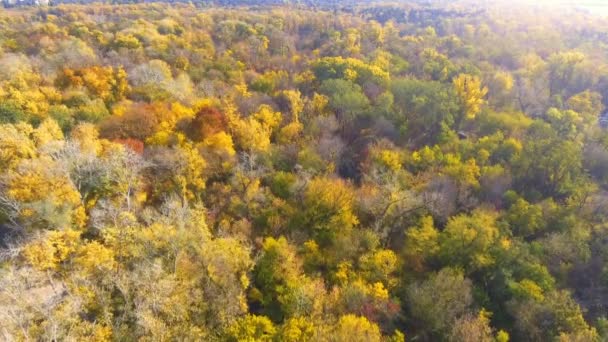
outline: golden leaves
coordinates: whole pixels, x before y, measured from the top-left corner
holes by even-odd
[[[481,81],[478,77],[465,74],[461,74],[452,81],[457,94],[460,99],[467,119],[473,119],[480,111],[481,107],[485,102],[484,98],[488,91],[487,87],[482,87]]]

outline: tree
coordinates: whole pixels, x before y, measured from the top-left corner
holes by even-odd
[[[368,282],[372,284],[380,282],[388,289],[393,289],[398,285],[398,281],[395,275],[399,267],[399,261],[396,254],[391,250],[384,249],[375,251],[372,253],[365,254],[360,258],[359,263],[362,277]]]
[[[378,326],[373,323],[369,322],[366,318],[353,315],[345,315],[340,318],[333,331],[330,341],[340,342],[353,341],[364,341],[377,342],[381,341],[381,334]]]
[[[408,266],[412,266],[415,270],[422,271],[427,263],[434,257],[439,250],[439,231],[434,226],[432,216],[426,216],[421,218],[418,226],[410,227],[406,232],[406,237],[404,249],[404,253],[409,261]]]
[[[454,93],[454,89],[437,82],[422,81],[414,79],[401,79],[393,82],[391,87],[395,100],[395,108],[396,114],[401,116],[405,121],[399,122],[408,140],[413,141],[419,144],[426,143],[439,142],[445,129],[453,127],[458,113],[458,106],[457,97]]]
[[[81,201],[81,196],[60,165],[48,155],[43,155],[36,159],[23,160],[19,168],[4,177],[0,195],[4,206],[3,210],[23,229],[30,231],[40,229],[64,229],[73,225],[82,226],[86,217]],[[49,136],[44,129],[38,134],[38,142],[44,142]]]
[[[91,67],[76,69],[64,68],[62,72],[55,81],[57,85],[63,88],[72,87],[76,88],[83,87],[87,89],[92,95],[100,98],[107,102],[118,102],[124,98],[128,89],[128,85],[126,77],[126,71],[122,68],[117,68],[116,70],[112,67],[91,66]]]
[[[360,86],[350,81],[339,79],[331,79],[323,82],[320,88],[321,92],[328,96],[329,100],[329,105],[341,118],[345,122],[349,122],[364,114],[369,106],[369,101],[363,92]]]
[[[8,309],[0,311],[0,317],[3,323],[2,338],[41,339],[70,339],[100,341],[111,339],[113,335],[111,326],[101,322],[90,322],[79,317],[82,298],[73,293],[71,297],[65,295],[66,285],[49,277],[47,273],[38,271],[29,267],[11,268],[3,270],[0,279],[0,284],[2,288],[0,292],[0,305]]]
[[[586,12],[544,11],[522,4],[505,8],[487,2],[473,10],[465,6],[417,1],[415,6],[402,3],[305,0],[294,6],[277,6],[278,0],[218,0],[214,9],[199,11],[202,2],[173,4],[152,3],[123,6],[89,4],[0,11],[0,341],[376,341],[405,342],[405,333],[414,341],[509,341],[509,334],[517,341],[598,341],[608,336],[607,303],[608,134],[604,106],[608,93],[608,67],[605,22]]]
[[[152,60],[147,63],[138,66],[129,72],[129,79],[133,84],[134,86],[155,85],[162,86],[166,82],[172,79],[172,75],[170,67],[167,63],[161,60]]]
[[[504,71],[497,71],[487,80],[489,99],[490,102],[495,104],[498,106],[509,106],[514,99],[514,91],[515,81],[511,73]]]
[[[281,114],[272,110],[272,108],[266,105],[261,105],[256,113],[244,119],[237,117],[236,113],[228,114],[228,126],[239,147],[244,150],[252,152],[267,152],[271,143],[271,138],[276,130],[279,126],[281,121]]]
[[[204,105],[201,109],[199,109],[192,120],[188,120],[186,127],[184,129],[189,138],[195,141],[199,141],[214,134],[227,130],[227,120],[224,114],[214,107]]]
[[[561,111],[555,108],[550,108],[547,112],[546,116],[547,120],[556,132],[562,137],[572,139],[576,137],[581,128],[583,120],[579,114],[571,110]]]
[[[155,182],[154,184],[160,192],[176,193],[186,202],[199,198],[201,192],[206,186],[205,180],[206,176],[205,171],[207,167],[207,163],[194,146],[190,143],[185,143],[181,146],[175,146],[171,148],[157,148],[151,151],[150,159],[154,162],[154,167],[150,169],[153,173],[151,175]]]
[[[210,307],[210,321],[212,326],[217,325],[221,326],[229,323],[234,320],[237,316],[247,312],[247,306],[244,291],[249,285],[249,280],[247,275],[253,266],[249,251],[243,244],[232,238],[218,238],[206,247],[203,247],[202,256],[202,264],[207,271],[208,280],[204,288]]]
[[[297,318],[292,318],[286,321],[281,327],[277,334],[279,340],[290,342],[303,341],[314,341],[317,336],[317,329],[314,325],[308,318],[304,317]]]
[[[516,318],[515,331],[517,333],[516,337],[525,334],[527,338],[533,341],[539,341],[556,338],[560,336],[567,340],[567,335],[574,336],[579,335],[584,336],[588,336],[591,342],[598,339],[596,330],[588,326],[583,317],[579,305],[573,300],[568,292],[555,290],[549,293],[547,297],[543,300],[539,302],[532,300],[521,302],[512,302],[511,307]]]
[[[534,196],[533,191],[545,196],[554,196],[560,198],[566,197],[585,182],[585,178],[582,168],[581,145],[574,141],[558,139],[552,132],[548,132],[548,136],[543,133],[533,136],[529,142],[525,145],[519,157],[513,163],[515,186],[528,196]]]
[[[263,316],[248,315],[238,321],[227,329],[227,341],[245,341],[249,342],[260,341],[272,341],[276,331],[276,329],[270,320]]]
[[[9,102],[0,102],[0,123],[4,124],[9,123],[15,123],[26,120],[27,116],[26,112],[24,111],[13,103]]]
[[[24,124],[15,125],[9,124],[4,124],[0,126],[0,165],[5,169],[11,169],[17,166],[22,159],[29,159],[34,157],[36,153],[36,147],[29,137],[29,136],[33,130],[31,126]]]
[[[460,74],[455,78],[453,80],[453,84],[461,105],[461,109],[463,112],[462,116],[457,119],[456,127],[459,127],[463,118],[470,119],[474,119],[479,112],[482,106],[485,102],[484,98],[488,91],[486,87],[481,87],[481,81],[478,77],[465,74]]]
[[[456,320],[466,314],[473,302],[472,293],[472,285],[470,280],[465,278],[462,273],[452,269],[446,268],[432,275],[427,280],[409,285],[406,292],[406,303],[410,316],[417,324],[420,328],[422,333],[428,336],[442,336],[449,333],[449,329],[454,326]]]
[[[495,253],[502,249],[507,248],[509,244],[508,239],[502,236],[496,224],[497,214],[477,209],[470,215],[461,215],[451,218],[448,222],[445,229],[441,234],[439,240],[439,254],[445,264],[451,265],[464,268],[467,273],[478,271],[493,265],[496,261]]]
[[[303,204],[305,208],[301,214],[294,218],[293,227],[299,229],[307,229],[323,245],[328,244],[335,240],[340,234],[345,234],[351,229],[358,224],[358,219],[353,211],[355,197],[350,185],[343,181],[338,179],[316,178],[311,181],[305,190]]]
[[[377,66],[373,66],[365,63],[360,60],[354,58],[332,57],[325,57],[315,62],[313,66],[313,71],[317,79],[321,81],[325,81],[331,79],[346,79],[354,82],[361,86],[369,82],[376,84],[380,86],[386,85],[389,79],[388,73]]]
[[[438,52],[438,51],[432,48],[426,48],[419,54],[418,58],[422,64],[420,70],[422,71],[421,75],[426,77],[426,79],[430,79],[436,81],[444,81],[450,78],[454,71],[454,66],[447,56]]]
[[[290,90],[286,90],[282,92],[282,96],[286,99],[288,104],[292,122],[299,122],[300,116],[304,109],[304,102],[302,98],[302,94],[298,91]]]
[[[549,91],[551,95],[557,95],[569,90],[572,85],[572,83],[576,66],[586,58],[581,52],[569,51],[567,52],[563,52],[552,54],[549,58],[548,62],[549,82]]]
[[[267,315],[276,321],[280,321],[285,314],[282,310],[279,296],[289,291],[289,288],[297,286],[301,276],[300,264],[294,249],[283,236],[277,240],[270,238],[265,239],[263,246],[263,253],[253,270],[254,278],[255,291],[263,296],[261,299],[261,303],[265,308]]]
[[[541,206],[530,204],[525,199],[519,198],[510,207],[505,218],[511,226],[513,231],[517,234],[524,237],[528,237],[537,233],[545,228],[546,223],[544,219]]]
[[[123,139],[134,138],[142,141],[151,136],[155,133],[159,125],[157,113],[163,109],[149,105],[141,104],[131,106],[126,112],[120,116],[111,116],[101,122],[99,130],[102,137],[110,139]]]
[[[455,322],[448,339],[450,341],[475,342],[473,341],[486,342],[490,342],[495,340],[492,334],[492,330],[489,324],[489,320],[488,313],[483,310],[476,316],[470,315],[466,315],[460,318]]]
[[[142,47],[141,43],[136,37],[131,34],[118,33],[115,38],[113,44],[115,48],[138,49]]]
[[[596,123],[600,114],[602,114],[604,107],[602,103],[602,97],[599,93],[590,91],[586,91],[579,93],[572,96],[567,100],[568,109],[580,114],[584,118],[586,125],[592,125]]]

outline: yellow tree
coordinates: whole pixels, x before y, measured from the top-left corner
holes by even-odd
[[[432,216],[426,216],[421,218],[417,226],[409,228],[406,232],[406,240],[404,248],[404,254],[407,258],[408,262],[415,270],[420,271],[424,270],[428,259],[435,256],[439,249],[439,231],[435,228]]]
[[[311,229],[318,234],[331,240],[351,229],[359,223],[358,219],[354,212],[355,194],[350,184],[338,179],[316,178],[310,182],[305,192],[303,203],[306,209],[302,214],[303,226]]]
[[[469,273],[486,268],[495,264],[497,253],[510,248],[510,240],[506,237],[502,235],[496,221],[497,214],[493,212],[477,209],[470,216],[464,214],[450,218],[445,229],[439,237],[439,252],[440,258],[449,264],[462,268]]]
[[[484,98],[489,90],[481,84],[481,80],[476,76],[464,74],[459,74],[453,81],[453,85],[461,103],[463,113],[461,117],[457,119],[457,127],[459,126],[463,118],[472,119],[478,114],[482,106],[485,102]]]
[[[271,320],[264,316],[247,315],[236,322],[227,328],[225,339],[230,342],[234,341],[235,342],[239,341],[250,342],[258,341],[261,342],[271,342],[276,332],[276,329]]]
[[[257,112],[245,119],[240,118],[236,112],[227,108],[228,125],[237,144],[241,149],[256,152],[266,152],[270,148],[271,138],[281,122],[282,117],[280,112],[274,112],[271,107],[265,105],[261,105]]]
[[[19,124],[15,125],[9,124],[0,125],[0,166],[4,172],[5,171],[16,167],[22,159],[31,158],[36,154],[36,149],[33,142],[29,139],[29,135],[33,129],[30,125],[24,124]]]
[[[42,228],[46,229],[67,228],[71,225],[82,226],[86,217],[81,201],[81,196],[74,183],[66,172],[65,165],[59,160],[65,146],[61,130],[54,120],[46,119],[35,129],[24,123],[0,126],[0,166],[4,167],[2,178],[2,191],[0,191],[0,200],[3,212],[11,222],[27,230]]]
[[[350,341],[351,342],[364,341],[368,342],[381,341],[382,338],[379,327],[375,323],[371,322],[366,318],[348,314],[340,318],[334,329],[332,340],[342,342]]]
[[[81,123],[73,129],[70,134],[72,141],[76,143],[79,147],[82,152],[97,155],[101,151],[102,147],[101,141],[99,139],[99,134],[94,124],[88,123]]]
[[[283,143],[287,143],[291,142],[296,141],[298,136],[303,130],[303,126],[300,122],[299,118],[304,109],[305,104],[301,96],[300,91],[296,90],[286,90],[281,93],[288,103],[291,114],[291,122],[282,128],[279,133],[278,138],[279,142]]]

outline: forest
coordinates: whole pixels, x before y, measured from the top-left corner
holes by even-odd
[[[66,4],[0,9],[0,341],[157,341],[494,342],[523,341],[608,342],[608,130],[608,19],[585,11],[521,4],[464,2],[350,2],[342,7],[315,6],[319,1],[286,2],[229,0],[206,6],[194,3]]]

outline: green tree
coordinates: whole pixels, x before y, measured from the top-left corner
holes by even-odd
[[[329,105],[345,122],[349,122],[366,113],[370,104],[368,99],[363,92],[360,86],[350,81],[341,79],[331,79],[323,82],[320,87],[321,92],[329,97]]]
[[[427,280],[409,285],[406,291],[406,304],[411,318],[427,337],[435,336],[439,338],[447,334],[458,318],[469,312],[470,307],[473,303],[472,292],[472,284],[470,280],[465,278],[462,273],[453,269],[446,268],[432,275]]]
[[[459,107],[456,96],[452,88],[438,82],[428,81],[422,81],[414,79],[401,79],[393,82],[391,87],[395,102],[394,104],[397,120],[404,120],[400,123],[402,129],[408,139],[421,143],[432,143],[440,141],[444,130],[453,126],[457,117]]]

